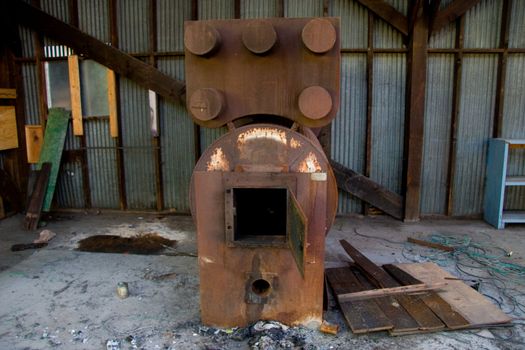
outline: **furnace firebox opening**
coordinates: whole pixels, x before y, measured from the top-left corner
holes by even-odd
[[[233,188],[233,195],[234,217],[234,240],[237,241],[256,239],[260,240],[266,238],[273,240],[278,239],[285,240],[287,229],[287,206],[288,190],[285,188]]]

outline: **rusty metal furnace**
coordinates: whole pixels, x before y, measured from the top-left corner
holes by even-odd
[[[217,140],[205,151],[195,167],[191,184],[191,207],[197,230],[200,277],[200,301],[202,322],[207,325],[222,327],[244,326],[261,319],[277,320],[290,325],[320,323],[322,319],[324,268],[324,240],[336,213],[337,191],[334,175],[313,130],[326,125],[336,116],[339,103],[339,73],[340,67],[339,18],[292,19],[276,18],[259,20],[186,21],[184,38],[187,91],[187,108],[195,122],[206,128],[228,126],[229,132]]]

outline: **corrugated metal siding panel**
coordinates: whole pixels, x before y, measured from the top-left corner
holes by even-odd
[[[401,13],[406,16],[407,14],[408,9],[409,1],[403,0],[385,0],[383,1],[389,4],[394,8]]]
[[[87,155],[91,199],[92,208],[110,208],[119,209],[119,188],[116,157],[116,141],[109,135],[109,123],[108,119],[85,120],[85,135],[87,150]]]
[[[110,42],[108,0],[83,0],[78,2],[79,29],[87,33],[104,42],[108,43]]]
[[[374,47],[379,48],[403,48],[403,38],[401,34],[395,29],[392,26],[381,20],[375,20],[374,23],[374,28],[373,43]]]
[[[429,48],[454,48],[455,44],[456,28],[455,22],[450,23],[440,30],[436,32],[434,31],[431,36],[428,44]]]
[[[374,47],[381,48],[403,48],[403,38],[401,34],[395,29],[390,25],[381,19],[377,19],[374,23],[373,43]],[[408,6],[408,1],[402,0],[389,0],[385,2],[387,2],[395,8],[400,12],[406,15],[407,10]]]
[[[57,181],[55,196],[56,199],[60,208],[85,208],[85,203],[82,190],[83,186],[81,164],[78,162],[62,163],[60,169]]]
[[[265,18],[274,17],[278,16],[277,10],[278,4],[278,0],[245,0],[241,2],[240,17],[243,18]]]
[[[213,129],[202,127],[200,129],[200,143],[201,151],[204,152],[204,150],[208,148],[213,142],[221,136],[227,133],[227,131],[228,131],[226,127],[217,128]]]
[[[41,9],[51,15],[63,21],[64,22],[69,23],[69,13],[68,0],[49,0],[41,2]],[[44,36],[44,53],[45,57],[66,57],[73,52],[68,48]]]
[[[46,0],[41,2],[41,9],[51,15],[69,24],[69,13],[68,0]]]
[[[64,147],[65,150],[76,150],[81,148],[80,142],[80,138],[73,135],[72,122],[70,121],[67,132]]]
[[[21,42],[22,49],[22,53],[21,53],[23,57],[34,57],[35,55],[34,49],[33,32],[27,28],[25,27],[19,26],[19,34]]]
[[[184,50],[183,36],[184,20],[191,20],[191,0],[158,0],[157,5],[157,48],[159,52],[182,51]]]
[[[340,30],[341,40],[341,48],[367,48],[368,18],[368,11],[362,6],[353,1],[343,0],[334,0],[330,2],[330,7],[329,11],[331,16],[336,16],[341,17],[341,26]]]
[[[496,80],[497,55],[465,55],[462,67],[461,92],[457,130],[455,175],[453,181],[453,215],[475,215],[482,213],[483,201],[484,181],[486,166],[486,155],[488,139],[492,136]]]
[[[381,54],[374,57],[373,67],[374,81],[373,88],[372,121],[371,136],[372,140],[371,163],[371,169],[370,178],[391,190],[400,194],[402,181],[403,161],[405,106],[406,62],[405,54]]]
[[[518,139],[525,139],[525,81],[524,77],[525,67],[525,54],[514,54],[508,56],[505,89],[504,112],[504,118],[502,132],[502,137]],[[505,207],[507,209],[516,209],[525,210],[525,187],[512,187],[507,188]],[[525,149],[516,149],[510,151],[508,170],[508,175],[525,175]]]
[[[525,48],[525,7],[522,1],[518,0],[514,0],[512,3],[512,7],[510,19],[509,30],[509,48]]]
[[[194,135],[194,125],[183,104],[173,102],[161,99],[160,106],[161,136],[164,194],[164,207],[174,209],[178,212],[184,212],[189,213],[189,190],[191,175],[195,164]],[[180,79],[184,79],[184,58],[167,58],[159,60],[158,65],[159,69],[170,76]]]
[[[323,16],[323,0],[287,0],[284,4],[284,17],[318,17]]]
[[[471,9],[465,14],[465,22],[464,45],[465,48],[493,48],[498,47],[501,27],[502,1],[500,0],[483,0]]]
[[[124,149],[124,165],[128,209],[141,209],[154,208],[156,204],[154,157],[151,138],[148,94],[147,90],[139,86],[135,83],[127,79],[120,79],[120,86],[121,118],[122,138]]]
[[[441,10],[445,9],[448,5],[455,1],[456,0],[441,0],[439,8]]]
[[[199,0],[198,9],[199,19],[205,20],[210,19],[229,19],[234,18],[234,0]]]
[[[28,64],[24,63],[22,66],[22,74],[24,94],[25,116],[25,120],[26,124],[39,124],[40,122],[39,114],[38,95],[38,82],[36,68],[36,64]]]
[[[119,40],[119,48],[130,53],[140,53],[147,52],[149,48],[149,31],[148,20],[149,16],[148,7],[148,0],[129,0],[125,1],[118,1],[117,3],[118,11],[117,21]]]
[[[366,63],[366,55],[360,54],[343,54],[341,64],[341,100],[338,114],[332,123],[332,139],[331,152],[333,159],[353,170],[362,173],[364,172],[366,143],[367,98]],[[339,197],[339,205],[338,209],[339,213],[362,212],[362,202],[356,198],[341,191]]]
[[[447,184],[450,142],[451,119],[453,102],[453,73],[455,60],[453,55],[435,55],[428,58],[425,113],[425,121],[421,193],[421,213],[426,214],[447,214],[447,200],[448,188]]]

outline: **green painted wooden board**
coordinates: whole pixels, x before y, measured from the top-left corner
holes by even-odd
[[[47,212],[51,209],[51,204],[55,190],[61,158],[63,151],[66,135],[70,117],[70,113],[64,109],[60,108],[52,108],[49,111],[42,148],[39,161],[37,165],[37,170],[41,169],[43,163],[48,162],[52,164],[48,185],[42,208],[42,212]]]

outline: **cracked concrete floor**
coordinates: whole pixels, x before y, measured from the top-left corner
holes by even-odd
[[[236,341],[226,336],[212,336],[199,332],[198,271],[196,258],[191,256],[196,253],[195,229],[191,217],[104,213],[60,214],[51,219],[45,228],[58,234],[47,247],[37,251],[10,252],[11,244],[28,243],[37,237],[39,231],[29,233],[21,229],[22,215],[0,221],[0,349],[105,349],[108,340],[119,340],[122,349],[248,349],[247,340]],[[405,243],[407,236],[427,237],[431,235],[463,239],[503,248],[497,252],[513,253],[506,261],[525,266],[525,226],[517,224],[499,232],[481,221],[471,220],[428,220],[411,224],[400,222],[387,217],[352,217],[338,217],[327,238],[326,249],[326,267],[343,266],[348,258],[338,243],[339,239],[347,239],[376,263],[423,261],[436,261],[452,274],[481,282],[482,291],[517,321],[513,327],[501,329],[470,330],[414,335],[393,338],[382,332],[366,335],[352,335],[333,302],[324,317],[342,328],[336,337],[305,328],[296,331],[304,337],[307,349],[407,349],[521,349],[525,347],[524,305],[525,281],[512,278],[496,282],[487,271],[475,270],[476,278],[469,275],[474,273],[444,254]],[[126,236],[154,232],[179,242],[177,249],[165,251],[162,255],[142,255],[87,253],[73,250],[80,239],[97,234],[114,234]],[[114,292],[119,281],[128,281],[130,298],[120,300]],[[154,278],[166,275],[170,278]]]

